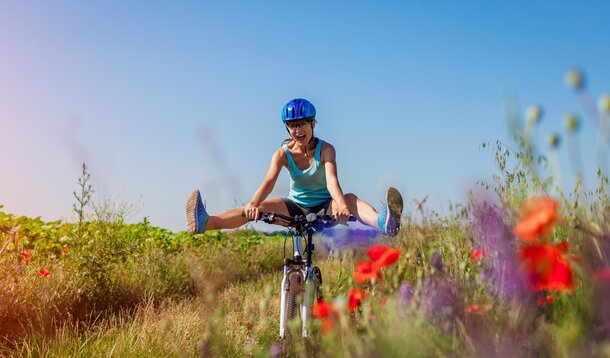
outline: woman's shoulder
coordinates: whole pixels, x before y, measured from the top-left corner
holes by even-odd
[[[334,162],[336,153],[333,145],[325,141],[323,141],[321,148],[321,152],[320,156],[322,163],[330,162]]]
[[[273,159],[279,163],[277,164],[283,165],[287,164],[287,157],[285,149],[285,145],[282,145],[275,151],[273,155]]]
[[[333,145],[326,141],[320,139],[320,140],[322,143],[321,149],[322,153],[330,151],[333,151],[333,153],[335,149]]]

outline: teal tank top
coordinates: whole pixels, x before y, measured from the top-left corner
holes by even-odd
[[[287,157],[288,167],[288,171],[290,175],[290,191],[287,198],[300,205],[306,207],[312,207],[323,203],[331,198],[331,196],[327,188],[326,180],[325,169],[321,162],[321,147],[324,142],[320,139],[318,139],[313,161],[309,168],[301,170],[297,167],[286,144],[282,145]]]

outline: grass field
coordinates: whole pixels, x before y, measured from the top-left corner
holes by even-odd
[[[587,192],[578,185],[569,193],[559,190],[551,162],[538,155],[527,139],[527,131],[516,151],[501,143],[483,144],[496,158],[498,173],[465,203],[454,205],[446,217],[426,209],[424,204],[405,214],[400,234],[395,238],[370,237],[361,232],[341,230],[317,239],[315,262],[323,271],[325,302],[318,305],[313,337],[309,341],[293,340],[292,351],[307,356],[391,357],[396,356],[610,356],[610,263],[610,204],[607,191],[608,180],[599,173],[598,189]],[[106,202],[92,204],[88,173],[84,165],[74,203],[75,221],[44,222],[37,218],[19,217],[0,211],[0,354],[7,356],[151,356],[279,356],[286,352],[277,338],[284,235],[266,235],[250,230],[214,232],[193,236],[152,226],[147,220],[132,225],[124,222],[128,207]],[[393,256],[382,256],[377,250],[390,250]]]

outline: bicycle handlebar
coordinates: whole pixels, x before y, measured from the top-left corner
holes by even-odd
[[[304,226],[329,227],[333,226],[337,223],[332,216],[324,214],[323,215],[319,215],[312,213],[305,215],[287,216],[282,214],[271,212],[259,212],[259,220],[269,224],[279,223],[294,227],[303,225]],[[354,222],[357,220],[355,216],[351,215],[348,219],[349,222]],[[244,212],[241,216],[245,216]]]

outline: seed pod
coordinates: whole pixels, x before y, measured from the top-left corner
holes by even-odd
[[[578,69],[574,68],[567,70],[564,76],[564,81],[566,85],[568,87],[578,91],[579,90],[583,89],[585,85],[584,80],[584,76],[582,72]]]
[[[601,114],[610,114],[610,95],[606,94],[601,94],[598,100],[598,108]]]
[[[577,132],[578,131],[580,127],[580,123],[579,118],[575,115],[571,113],[564,117],[564,123],[568,132],[573,133]]]
[[[532,105],[527,108],[526,113],[526,117],[527,121],[532,123],[534,124],[538,124],[541,118],[543,113],[543,109],[540,106],[536,105]]]
[[[561,141],[560,136],[555,133],[554,133],[548,136],[548,142],[551,147],[551,148],[555,149],[559,147]]]

